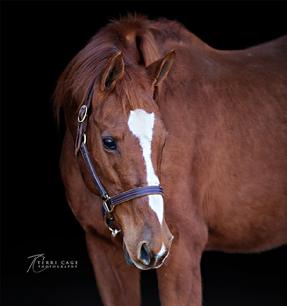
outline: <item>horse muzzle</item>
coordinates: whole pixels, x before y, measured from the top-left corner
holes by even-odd
[[[168,256],[169,254],[169,248],[168,248],[163,244],[159,251],[155,253],[150,246],[146,241],[142,241],[144,242],[139,243],[135,257],[131,256],[129,251],[126,246],[125,242],[123,242],[123,246],[124,256],[126,260],[127,264],[132,265],[142,270],[156,269],[161,267]]]

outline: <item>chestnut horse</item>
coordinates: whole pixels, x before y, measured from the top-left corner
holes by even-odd
[[[109,24],[98,32],[70,63],[60,78],[55,95],[56,112],[63,108],[66,124],[66,130],[60,163],[67,198],[73,212],[85,231],[88,249],[102,300],[105,305],[140,305],[140,270],[156,268],[161,305],[201,305],[201,283],[200,262],[203,251],[216,250],[227,252],[257,252],[267,250],[287,243],[287,37],[243,50],[219,51],[207,45],[177,22],[162,19],[153,21],[140,17],[128,17]],[[112,201],[107,195],[124,197],[124,203],[111,208]],[[137,194],[149,186],[153,186],[153,193]],[[125,199],[125,190],[132,196]],[[164,195],[159,191],[159,185],[163,187]],[[108,228],[103,221],[103,211]]]

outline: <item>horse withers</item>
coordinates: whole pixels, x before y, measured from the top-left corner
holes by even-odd
[[[128,17],[109,24],[99,31],[68,65],[58,83],[55,94],[56,113],[63,108],[66,124],[66,130],[60,162],[61,171],[67,198],[73,212],[85,231],[88,248],[103,303],[107,305],[140,305],[140,270],[156,268],[161,305],[201,305],[201,286],[200,263],[202,253],[207,250],[217,250],[227,252],[255,252],[273,248],[287,243],[287,36],[261,45],[238,51],[219,51],[207,45],[177,22],[162,19],[154,21],[141,17]]]

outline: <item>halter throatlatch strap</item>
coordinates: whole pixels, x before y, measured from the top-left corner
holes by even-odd
[[[77,156],[80,150],[83,159],[90,175],[98,191],[103,202],[102,209],[106,225],[107,225],[113,236],[116,236],[120,231],[115,224],[115,220],[113,215],[113,211],[116,206],[134,199],[150,195],[163,195],[163,190],[161,186],[149,186],[137,187],[113,196],[109,196],[108,192],[106,190],[100,180],[97,174],[95,169],[87,147],[86,138],[86,133],[88,122],[88,117],[92,102],[93,95],[93,91],[94,83],[90,86],[87,97],[84,103],[81,107],[78,114],[78,122],[76,138],[75,143],[75,155]]]

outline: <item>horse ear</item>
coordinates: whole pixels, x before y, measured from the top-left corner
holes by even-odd
[[[172,66],[174,59],[175,54],[175,50],[171,50],[171,51],[167,53],[164,57],[154,62],[147,67],[147,72],[152,81],[153,86],[156,87],[166,78]]]
[[[121,52],[118,52],[109,59],[102,75],[100,83],[100,87],[101,91],[104,91],[113,89],[117,81],[123,78],[124,74],[124,62],[123,57]]]

